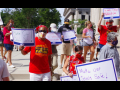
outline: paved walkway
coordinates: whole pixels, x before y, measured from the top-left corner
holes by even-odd
[[[12,61],[13,65],[17,68],[12,68],[8,66],[8,68],[10,75],[10,80],[13,81],[29,81],[30,80],[29,69],[30,55],[30,53],[28,53],[28,54],[24,56],[25,55],[22,55],[20,51],[16,51],[16,49],[14,49],[12,55]],[[58,47],[57,45],[58,55],[59,55],[58,58],[58,66],[60,63],[60,59],[61,49],[61,45],[59,45]],[[60,75],[61,75],[63,71],[61,70],[63,69],[59,69],[57,68],[54,72]],[[90,55],[87,55],[86,60],[88,63],[89,61]],[[119,37],[119,41],[118,46],[120,46],[120,35]],[[119,53],[120,55],[120,48],[118,48]],[[96,54],[96,49],[95,51],[94,58]],[[58,80],[60,80],[60,77],[58,77]],[[0,53],[0,58],[2,58],[1,55]],[[73,52],[70,53],[73,54]],[[98,37],[97,35],[96,38]],[[6,56],[7,58],[7,55]]]

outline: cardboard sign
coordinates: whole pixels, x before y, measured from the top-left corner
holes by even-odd
[[[105,19],[113,19],[120,18],[120,15],[119,8],[103,8],[104,18]]]
[[[52,45],[62,44],[61,37],[61,33],[59,33],[49,32],[48,34],[47,32],[46,39],[47,39],[51,42],[51,46]]]
[[[13,41],[15,45],[19,45],[30,46],[35,46],[35,33],[34,29],[24,29],[20,28],[22,29],[18,28],[20,29],[16,28],[11,28],[12,31]]]
[[[101,60],[93,62],[83,64],[79,65],[76,65],[76,71],[78,75],[79,81],[117,81],[118,80],[117,77],[116,71],[113,59],[111,58],[112,59]]]
[[[60,80],[63,81],[79,81],[79,79],[77,75],[73,75],[72,79],[70,76],[64,76],[60,77]]]
[[[62,33],[64,37],[64,41],[72,40],[76,38],[75,33],[75,31],[74,30],[71,30],[67,31],[62,31]]]

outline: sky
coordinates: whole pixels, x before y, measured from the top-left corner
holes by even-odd
[[[60,12],[61,16],[61,23],[63,26],[64,22],[64,15],[63,17],[64,8],[55,8]],[[5,8],[0,8],[0,13],[2,9],[3,9]],[[61,26],[60,24],[59,26]],[[53,23],[54,23],[54,22],[53,21]]]

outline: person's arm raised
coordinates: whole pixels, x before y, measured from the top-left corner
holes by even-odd
[[[102,13],[101,17],[98,23],[98,27],[101,31],[101,22],[104,15],[104,13]]]

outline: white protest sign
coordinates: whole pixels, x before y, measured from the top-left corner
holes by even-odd
[[[75,31],[74,30],[71,30],[67,31],[62,31],[62,33],[64,37],[64,41],[72,40],[76,38],[75,33]]]
[[[15,45],[19,45],[30,46],[35,46],[35,33],[34,29],[29,29],[15,28],[11,28],[12,30],[13,41]]]
[[[60,80],[63,81],[79,81],[79,79],[77,75],[73,75],[72,79],[70,76],[64,76],[60,77]]]
[[[113,19],[120,18],[120,15],[119,8],[103,8],[104,18],[105,19]]]
[[[79,80],[82,81],[117,81],[117,76],[115,68],[113,59],[108,59],[104,60],[101,60],[93,62],[83,64],[79,65],[76,65],[76,71],[78,75]]]
[[[11,33],[10,37],[10,41],[14,42],[13,41],[13,37]],[[9,32],[12,33],[12,31]]]
[[[61,33],[57,33],[49,32],[48,34],[47,32],[46,39],[48,39],[51,43],[53,45],[62,44],[61,37]]]
[[[3,25],[3,22],[1,16],[1,12],[0,14],[0,25]]]

